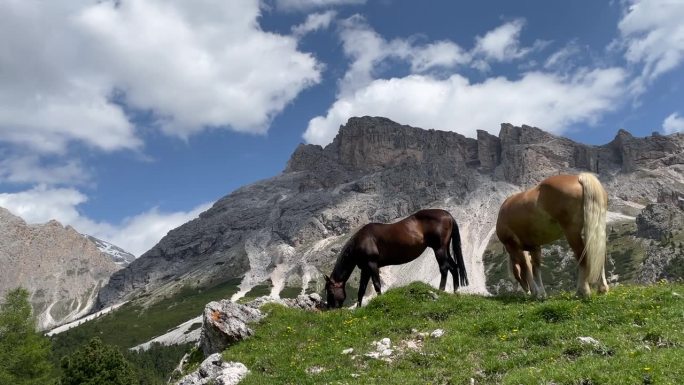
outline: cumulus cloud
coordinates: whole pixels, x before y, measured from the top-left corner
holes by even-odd
[[[8,155],[0,152],[0,156],[4,157],[0,161],[0,182],[20,184],[33,184],[37,183],[42,184],[58,185],[67,184],[83,184],[87,182],[91,179],[90,173],[85,169],[80,161],[76,159],[69,159],[65,161],[58,160],[54,160],[50,162],[43,162],[39,156],[33,155]]]
[[[135,108],[154,111],[160,118],[162,131],[185,137],[209,127],[229,127],[237,131],[261,133],[266,131],[273,115],[279,112],[303,89],[319,81],[320,73],[317,62],[312,55],[297,51],[297,39],[262,31],[258,26],[259,4],[256,0],[227,1],[217,0],[192,1],[134,0],[117,3],[103,2],[85,9],[77,19],[79,24],[96,42],[97,56],[112,64],[108,70],[116,79],[116,84],[124,91],[126,103]]]
[[[679,133],[684,133],[684,118],[680,117],[678,113],[673,113],[667,117],[663,122],[662,126],[663,130],[666,134]]]
[[[576,41],[572,41],[559,50],[549,56],[544,63],[544,68],[550,70],[555,70],[566,71],[575,67],[573,60],[576,57],[581,53],[581,49]]]
[[[296,36],[301,38],[303,36],[311,32],[319,30],[328,28],[331,23],[334,19],[336,15],[335,11],[330,10],[325,12],[320,13],[316,13],[308,15],[305,21],[301,24],[292,27],[292,33]]]
[[[420,46],[411,51],[409,55],[412,72],[424,72],[437,67],[449,68],[468,63],[471,59],[471,55],[456,44],[450,41],[438,41],[424,46]]]
[[[0,206],[21,217],[28,223],[44,223],[54,218],[64,225],[70,225],[80,232],[89,234],[117,245],[137,256],[139,256],[157,243],[167,232],[196,217],[212,205],[202,204],[188,211],[170,212],[162,212],[156,207],[135,216],[128,218],[117,224],[93,220],[81,214],[77,207],[88,200],[87,196],[79,191],[72,188],[52,188],[41,184],[29,190],[13,193],[0,193]]]
[[[340,35],[345,53],[352,61],[341,83],[338,98],[324,115],[311,119],[303,136],[307,142],[324,145],[331,142],[341,125],[353,116],[373,115],[384,116],[403,123],[428,128],[455,131],[471,137],[479,129],[497,133],[500,123],[531,124],[558,133],[577,123],[594,123],[604,113],[617,107],[626,87],[627,73],[619,68],[588,69],[580,68],[563,75],[552,72],[527,72],[518,79],[494,77],[475,83],[455,72],[446,78],[419,72],[434,65],[450,66],[463,65],[477,66],[484,57],[493,60],[508,60],[524,56],[536,48],[520,48],[518,36],[524,24],[522,20],[510,22],[476,39],[475,47],[468,53],[452,42],[437,42],[425,45],[418,45],[406,39],[385,40],[366,24],[363,18],[356,16],[343,21]],[[375,78],[377,69],[383,61],[394,58],[411,64],[412,73],[404,77]],[[434,47],[451,47],[446,55]]]
[[[582,72],[570,78],[539,72],[528,73],[519,80],[509,80],[502,77],[490,78],[481,83],[472,83],[466,78],[457,74],[443,80],[428,76],[412,75],[402,78],[378,79],[349,96],[339,98],[325,114],[311,120],[303,137],[310,143],[324,145],[331,142],[337,133],[339,126],[352,116],[372,115],[384,116],[403,123],[421,127],[453,131],[472,137],[479,128],[497,134],[500,123],[529,124],[541,127],[549,131],[559,133],[573,124],[581,122],[594,123],[603,113],[616,107],[616,102],[622,94],[626,75],[622,69],[611,68]]]
[[[288,11],[304,11],[317,8],[321,8],[334,6],[351,5],[358,5],[365,4],[367,0],[276,0],[276,7],[281,10]]]
[[[647,85],[659,76],[673,69],[682,63],[684,59],[684,14],[684,2],[668,0],[631,0],[624,16],[618,26],[625,49],[625,57],[630,63],[643,65],[640,76],[634,84],[634,91],[638,93],[643,91]]]
[[[312,55],[298,51],[296,38],[263,31],[258,24],[259,0],[203,0],[190,3],[178,0],[75,1],[58,0],[49,2],[19,1],[0,2],[0,35],[11,36],[0,44],[0,141],[25,147],[41,153],[65,153],[70,142],[77,141],[104,151],[141,148],[142,144],[131,121],[115,98],[132,108],[152,112],[165,133],[185,137],[207,128],[229,128],[238,131],[260,133],[265,132],[273,116],[281,111],[303,89],[320,80],[319,64]]]
[[[145,212],[129,218],[124,219],[121,224],[112,224],[99,222],[94,225],[90,225],[83,231],[90,231],[90,234],[100,239],[106,240],[137,256],[141,255],[152,247],[157,243],[171,230],[199,216],[199,214],[205,211],[211,207],[211,203],[206,203],[195,207],[188,211],[168,212],[163,212],[155,207]]]
[[[351,59],[351,64],[340,83],[340,95],[348,95],[365,86],[373,80],[375,70],[380,63],[388,59],[398,59],[406,61],[410,64],[412,71],[423,72],[437,68],[452,68],[458,65],[469,63],[470,54],[451,41],[439,41],[423,45],[413,42],[409,39],[395,39],[388,41],[381,36],[368,25],[364,17],[357,14],[340,22],[340,35],[345,55]]]
[[[64,224],[72,224],[77,222],[82,218],[76,208],[78,205],[87,201],[87,196],[76,190],[71,188],[50,188],[44,185],[39,185],[29,190],[13,193],[0,193],[0,207],[4,207],[10,211],[15,215],[19,216],[29,223],[42,223],[55,218]]]
[[[488,32],[483,36],[476,37],[476,44],[473,50],[473,54],[482,56],[487,60],[491,60],[503,62],[522,58],[528,54],[543,47],[546,43],[538,40],[532,47],[521,47],[519,40],[520,34],[525,24],[525,19],[517,19],[506,23]]]

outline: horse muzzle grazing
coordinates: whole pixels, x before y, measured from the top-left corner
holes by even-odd
[[[345,282],[336,282],[327,276],[324,276],[326,283],[325,290],[326,288],[327,308],[330,309],[341,308],[343,305],[346,298],[346,293]]]

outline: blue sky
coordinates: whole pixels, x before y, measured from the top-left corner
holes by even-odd
[[[0,204],[29,222],[40,223],[53,218],[140,254],[152,246],[170,229],[184,223],[239,186],[278,174],[299,142],[327,145],[350,115],[383,115],[404,124],[459,132],[472,137],[477,128],[497,134],[500,123],[529,124],[585,143],[602,144],[611,140],[620,127],[638,136],[684,131],[684,2],[675,0],[587,1],[565,2],[533,1],[481,1],[477,2],[373,0],[204,0],[191,2],[166,0],[72,1],[1,0],[0,11]]]

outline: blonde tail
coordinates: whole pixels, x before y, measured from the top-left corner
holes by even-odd
[[[597,281],[601,276],[605,261],[606,253],[606,223],[607,195],[599,180],[592,173],[580,173],[578,177],[579,181],[583,188],[583,204],[584,218],[583,235],[585,247],[579,261],[586,257],[586,275],[588,282],[592,283]]]

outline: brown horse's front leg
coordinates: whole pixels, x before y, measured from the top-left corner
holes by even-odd
[[[371,276],[371,273],[369,268],[361,268],[360,284],[358,292],[358,307],[362,307],[362,300],[364,295],[366,291],[367,285]]]

